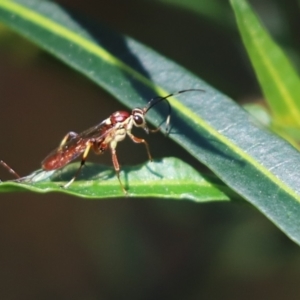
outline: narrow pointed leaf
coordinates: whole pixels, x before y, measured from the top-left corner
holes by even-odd
[[[155,161],[135,166],[122,166],[121,179],[127,190],[130,197],[157,197],[171,199],[189,199],[197,202],[216,201],[228,201],[231,199],[238,199],[240,198],[215,177],[208,175],[204,176],[185,163],[178,159],[174,158],[167,158]],[[40,193],[55,192],[61,192],[89,199],[97,199],[123,197],[126,196],[121,189],[119,182],[112,167],[95,164],[87,164],[84,169],[80,177],[68,188],[63,188],[63,185],[70,180],[78,168],[79,163],[74,163],[69,165],[61,171],[55,172],[43,172],[39,171],[23,178],[20,182],[11,181],[2,183],[0,192],[6,192],[17,189],[19,191],[32,191]]]
[[[98,33],[85,31],[62,10],[51,2],[34,0],[23,0],[13,1],[1,0],[0,5],[0,20],[35,42],[96,82],[129,107],[143,106],[155,94],[165,95],[171,91],[192,88],[204,89],[206,93],[192,92],[183,94],[179,97],[170,99],[172,107],[172,129],[169,136],[195,157],[210,168],[229,186],[254,205],[296,242],[300,244],[300,179],[299,175],[300,155],[294,148],[278,137],[257,126],[255,121],[242,109],[227,97],[181,67],[146,47],[129,38],[111,33],[101,27],[97,28]],[[147,113],[148,120],[157,126],[165,115],[159,106]]]
[[[246,0],[231,0],[231,4],[234,10],[240,33],[259,82],[270,107],[274,118],[274,122],[283,127],[290,126],[300,126],[300,103],[299,99],[300,91],[300,79],[287,57],[282,50],[270,36],[248,4]]]

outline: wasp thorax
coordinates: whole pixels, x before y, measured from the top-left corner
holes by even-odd
[[[113,113],[110,117],[111,124],[121,123],[125,121],[125,120],[129,118],[130,114],[126,111],[118,111],[114,113]]]
[[[137,109],[139,108],[135,109],[132,112],[133,121],[135,126],[140,127],[144,127],[145,123],[144,113],[142,109]]]

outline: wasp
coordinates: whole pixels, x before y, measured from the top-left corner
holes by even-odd
[[[205,92],[201,89],[185,89],[163,96],[157,96],[151,99],[144,108],[134,108],[130,113],[126,111],[116,111],[100,123],[78,134],[72,131],[66,134],[57,148],[52,151],[41,163],[43,171],[49,171],[61,169],[75,159],[82,155],[81,162],[79,167],[70,181],[62,186],[67,189],[76,179],[80,173],[90,151],[92,150],[97,154],[103,154],[108,148],[111,153],[113,166],[122,190],[124,194],[128,194],[120,178],[120,165],[118,161],[116,150],[118,143],[124,140],[127,136],[135,143],[144,144],[150,161],[152,161],[152,157],[150,153],[149,145],[145,139],[137,137],[132,134],[133,127],[142,128],[147,133],[160,131],[160,126],[150,130],[144,117],[150,109],[165,99],[168,105],[168,114],[166,120],[166,132],[169,133],[169,128],[171,113],[171,106],[167,99],[173,96],[187,92],[196,91]],[[16,177],[19,178],[21,177],[1,159],[0,164]]]

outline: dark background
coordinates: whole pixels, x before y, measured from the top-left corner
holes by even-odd
[[[184,201],[125,199],[90,201],[59,194],[38,195],[29,193],[0,194],[0,299],[224,299],[299,299],[300,249],[253,207],[244,203],[216,203],[200,204]],[[113,112],[125,108],[100,88],[30,43],[0,27],[0,135],[1,139],[0,158],[12,165],[20,174],[25,175],[40,167],[40,162],[60,141],[69,130],[79,132],[101,121]],[[217,21],[204,14],[197,14],[179,7],[164,5],[159,2],[142,0],[85,1],[61,0],[56,2],[75,13],[100,22],[121,33],[129,35],[183,65],[220,90],[242,103],[261,99],[260,91],[235,27],[233,14],[227,1]],[[298,30],[299,8],[297,1],[289,0],[284,5],[279,1],[250,1],[272,34],[286,49],[297,67],[299,38]],[[187,161],[192,158],[170,140],[159,134],[149,138],[153,156],[158,158],[168,152]],[[118,150],[120,162],[124,164],[137,164],[147,159],[145,152],[129,141],[120,144]],[[91,159],[111,165],[110,154]],[[1,168],[0,179],[9,179],[11,175]]]

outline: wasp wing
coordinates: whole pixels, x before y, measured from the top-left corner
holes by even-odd
[[[82,154],[85,150],[89,142],[93,141],[100,146],[103,141],[104,141],[108,134],[112,134],[115,129],[107,120],[105,120],[99,124],[84,131],[76,136],[72,137],[64,144],[60,146],[51,152],[42,162],[42,168],[45,170],[55,170],[63,167],[70,162],[75,159]]]

